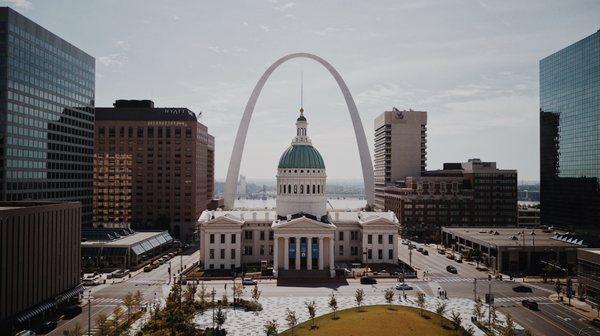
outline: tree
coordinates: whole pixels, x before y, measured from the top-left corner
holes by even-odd
[[[138,310],[141,309],[141,305],[143,300],[143,296],[141,292],[138,289],[133,295],[134,303]]]
[[[502,329],[500,333],[501,336],[515,336],[515,327],[514,323],[510,314],[506,314],[506,319],[504,323],[504,327]]]
[[[523,336],[534,336],[533,332],[531,330],[527,329],[523,332]]]
[[[254,300],[257,304],[261,295],[261,291],[258,289],[258,285],[256,283],[253,288],[251,293],[253,301]]]
[[[217,330],[221,330],[222,327],[226,321],[226,315],[222,310],[220,306],[219,306],[216,313],[215,317],[215,321],[217,325]]]
[[[243,295],[244,287],[242,283],[235,283],[232,289],[234,301],[237,297],[239,299]]]
[[[79,322],[76,322],[76,323],[73,329],[71,329],[68,333],[69,336],[83,336],[83,330]]]
[[[127,293],[123,299],[123,304],[126,308],[127,312],[127,321],[129,322],[131,319],[131,312],[132,308],[135,304],[134,298],[132,293],[130,292],[128,293]]]
[[[120,329],[119,331],[119,324],[124,314],[123,309],[122,310],[121,306],[116,306],[114,309],[112,314],[114,319],[113,322],[114,334],[116,335],[120,335],[121,331]]]
[[[97,316],[96,321],[96,326],[98,330],[98,336],[105,336],[109,335],[111,331],[111,327],[108,322],[107,318],[107,314],[101,313]]]
[[[495,329],[498,327],[498,316],[496,308],[492,305],[490,308],[490,313],[489,311],[490,317],[490,329],[494,330]]]
[[[316,327],[315,323],[316,309],[316,303],[313,299],[313,301],[309,301],[305,302],[305,305],[308,311],[310,319],[311,319],[311,329],[315,329]]]
[[[291,329],[291,335],[293,336],[295,335],[294,330],[294,329],[298,321],[295,312],[287,308],[286,311],[286,315],[285,319],[289,328]]]
[[[468,336],[473,336],[475,334],[475,330],[473,326],[471,325],[469,325],[465,330],[465,334]]]
[[[269,320],[265,322],[264,327],[264,331],[266,336],[276,336],[277,334],[278,325],[276,321],[277,320]]]
[[[358,309],[358,311],[361,311],[361,307],[364,300],[364,290],[362,289],[357,289],[355,293],[355,299]]]
[[[436,307],[436,313],[441,316],[443,317],[445,313],[447,308],[447,304],[444,302],[438,302],[437,306]]]
[[[480,297],[478,296],[476,299],[475,304],[473,310],[473,314],[477,319],[479,321],[483,320],[485,316],[485,313],[483,309],[483,303]]]
[[[395,293],[394,289],[390,288],[386,290],[385,289],[384,295],[385,301],[389,304],[389,308],[391,309],[391,305],[393,301]]]
[[[208,294],[205,284],[202,282],[200,287],[198,291],[197,290],[197,295],[199,299],[199,304],[200,302],[201,309],[205,309],[204,308],[206,304],[206,301]]]
[[[337,300],[334,293],[332,292],[330,296],[328,304],[333,313],[332,319],[337,319],[336,313],[338,308],[338,305]]]
[[[453,310],[451,313],[450,318],[450,319],[455,330],[456,330],[460,329],[462,321],[462,318],[460,314]]]
[[[557,296],[561,296],[560,295],[562,291],[562,285],[560,281],[561,280],[557,280],[555,284],[555,287],[554,288],[557,294]]]
[[[225,291],[224,293],[221,300],[221,305],[223,306],[227,306],[228,304],[228,297]]]
[[[419,313],[422,317],[423,314],[423,311],[425,307],[425,293],[421,292],[418,292],[417,295],[417,299],[416,303],[419,308]]]
[[[184,292],[184,297],[185,301],[187,301],[191,303],[195,301],[195,297],[197,290],[197,286],[194,284],[189,284]]]

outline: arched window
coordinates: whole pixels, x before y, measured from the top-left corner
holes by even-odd
[[[314,195],[316,190],[316,185],[313,184],[312,187],[312,191]]]
[[[300,194],[303,194],[304,190],[303,185],[300,185]]]
[[[321,193],[320,189],[320,185],[317,185],[317,193],[320,194]]]
[[[291,186],[292,185],[288,184],[288,189],[287,193],[290,194],[291,194]]]
[[[310,194],[310,185],[306,185],[306,188],[307,194]]]
[[[294,188],[294,194],[297,194],[297,186],[295,183]]]

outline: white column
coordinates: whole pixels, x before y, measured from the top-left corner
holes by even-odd
[[[334,266],[334,239],[332,236],[329,241],[330,241],[329,248],[329,262],[330,276],[332,279],[335,275]]]
[[[236,238],[236,242],[235,246],[236,250],[235,261],[235,267],[241,267],[241,257],[243,252],[242,248],[242,244],[241,233],[237,233],[235,234]]]
[[[204,260],[203,259],[204,265],[204,269],[208,269],[209,267],[209,257],[210,259],[209,248],[210,235],[209,233],[205,231],[204,236]]]
[[[284,240],[285,240],[284,245],[284,268],[285,270],[289,270],[289,237],[285,237]]]
[[[319,237],[318,244],[319,254],[318,257],[318,268],[319,270],[323,270],[324,268],[324,259],[323,254],[324,249],[323,246],[324,242],[324,238],[323,237]]]
[[[367,262],[367,256],[368,246],[367,233],[363,231],[362,238],[362,258],[363,264],[366,264]]]
[[[279,246],[278,241],[279,237],[277,236],[274,237],[273,254],[273,274],[275,278],[277,278],[278,268],[278,264]]]
[[[391,261],[396,265],[398,261],[398,236],[394,231],[393,236],[394,236],[393,241],[393,254],[394,260]]]
[[[295,246],[296,250],[295,259],[295,268],[296,270],[300,270],[300,239],[302,238],[298,237],[295,237],[295,242],[296,240]]]
[[[312,237],[307,237],[307,270],[312,270]]]

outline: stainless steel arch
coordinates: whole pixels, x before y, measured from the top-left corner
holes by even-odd
[[[361,120],[355,103],[347,86],[338,72],[332,65],[320,57],[309,53],[293,53],[280,58],[267,69],[259,80],[254,88],[245,108],[243,116],[240,122],[230,160],[226,181],[224,188],[224,204],[227,209],[233,209],[235,193],[244,146],[251,117],[258,98],[267,80],[275,69],[283,63],[291,59],[298,58],[306,58],[314,60],[321,64],[329,71],[336,81],[344,97],[350,114],[354,129],[362,168],[365,192],[368,204],[374,205],[374,176],[372,163],[370,154]]]

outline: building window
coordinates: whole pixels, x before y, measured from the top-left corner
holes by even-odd
[[[378,235],[378,244],[383,244],[383,235],[379,234],[381,235]]]
[[[367,257],[370,261],[372,258],[372,249],[368,249],[367,252]]]
[[[234,244],[236,243],[236,234],[231,234],[231,243]]]
[[[273,245],[269,245],[269,255],[272,256],[273,254],[274,249]]]
[[[209,252],[209,257],[210,259],[214,259],[215,258],[215,254],[214,249],[210,249]]]
[[[225,249],[221,249],[220,252],[220,259],[225,259]]]
[[[274,233],[273,231],[269,231],[269,240],[273,240],[274,238]]]
[[[249,230],[248,231],[244,231],[245,239],[248,240],[252,240],[253,238],[253,231]]]
[[[372,235],[370,234],[366,237],[368,238],[367,240],[368,242],[366,243],[371,244],[372,244]]]
[[[210,244],[214,244],[215,239],[214,234],[210,234]]]
[[[388,252],[388,259],[392,260],[393,261],[394,261],[393,250],[394,249],[389,249]]]
[[[294,194],[297,194],[297,186],[295,183],[294,188]]]
[[[224,269],[225,267],[225,265],[224,264],[220,264],[220,269]]]
[[[378,249],[378,258],[379,260],[383,259],[383,251],[382,249]]]
[[[344,233],[345,232],[341,231],[339,233],[339,240],[342,241],[344,240]]]
[[[252,246],[245,246],[244,249],[244,255],[251,256],[252,256]]]
[[[342,256],[344,255],[344,247],[343,245],[339,245],[339,255]]]
[[[221,234],[220,236],[220,240],[221,244],[225,244],[225,234]]]
[[[260,254],[262,257],[265,253],[265,250],[264,245],[260,245]]]
[[[351,249],[351,255],[353,256],[357,256],[358,254],[358,247],[356,246],[352,246]]]
[[[260,239],[261,241],[265,240],[265,231],[260,231]]]
[[[235,259],[236,257],[236,251],[235,249],[231,249],[231,259]]]
[[[209,267],[209,269],[214,269],[214,264],[210,264]]]
[[[350,232],[351,236],[350,236],[351,238],[349,239],[354,240],[358,240],[358,231],[352,231]]]
[[[389,235],[388,238],[388,242],[389,244],[393,244],[394,235]]]

